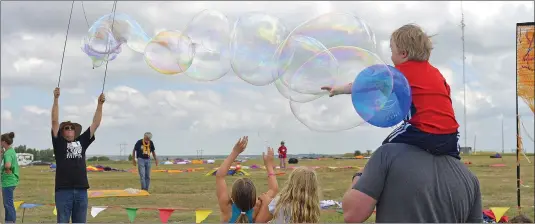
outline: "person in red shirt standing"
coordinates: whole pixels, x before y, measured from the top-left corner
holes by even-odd
[[[285,146],[285,142],[283,141],[281,141],[281,145],[278,149],[278,151],[280,162],[280,167],[285,169],[286,167],[287,149]]]
[[[429,60],[432,48],[432,43],[430,38],[419,26],[412,24],[408,24],[394,31],[390,40],[390,45],[392,54],[391,58],[396,68],[404,74],[410,86],[412,94],[412,103],[410,111],[403,123],[390,134],[382,143],[403,143],[417,146],[433,154],[440,155],[450,155],[460,160],[459,134],[458,129],[459,125],[456,120],[452,104],[450,87],[447,82],[438,69],[431,65],[428,60]],[[341,94],[351,94],[351,89],[352,83],[347,85],[336,87],[322,87],[322,89],[330,92],[330,96]]]

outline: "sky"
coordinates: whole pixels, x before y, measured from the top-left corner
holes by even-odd
[[[264,151],[266,143],[276,148],[281,140],[285,141],[290,154],[305,153],[333,154],[376,149],[392,129],[362,125],[355,127],[354,112],[328,116],[319,112],[324,107],[341,111],[352,107],[348,95],[333,98],[323,97],[309,103],[290,105],[289,100],[281,95],[274,85],[254,86],[242,80],[232,72],[215,81],[198,81],[185,75],[166,76],[150,68],[143,59],[143,55],[124,47],[122,53],[109,64],[104,92],[107,99],[104,106],[102,123],[96,133],[96,139],[86,153],[96,155],[118,155],[123,142],[128,153],[145,132],[151,131],[157,153],[168,155],[195,155],[200,148],[204,155],[228,155],[239,136],[249,136],[249,146],[244,154],[259,154]],[[461,19],[461,2],[193,2],[134,2],[118,1],[117,12],[124,13],[135,19],[147,34],[152,37],[162,30],[184,30],[191,19],[204,9],[216,9],[227,16],[231,26],[241,16],[251,12],[262,12],[280,19],[290,29],[321,14],[332,12],[356,13],[376,35],[377,53],[382,60],[390,64],[389,36],[396,28],[409,23],[419,24],[428,34],[437,34],[433,38],[434,47],[430,62],[441,71],[451,86],[454,110],[460,126],[462,147],[466,135],[467,145],[479,150],[502,151],[501,122],[503,117],[505,151],[509,152],[516,147],[515,134],[515,23],[534,21],[534,7],[532,2],[464,2],[466,69],[466,103],[463,98]],[[71,2],[63,1],[49,2],[1,1],[1,132],[16,132],[15,145],[21,144],[40,149],[50,148],[50,111],[53,100],[53,91],[57,84]],[[93,69],[90,58],[80,50],[80,44],[88,29],[81,2],[75,2],[61,77],[60,120],[78,121],[85,129],[90,125],[103,84],[104,67]],[[113,2],[88,1],[83,3],[88,23],[92,24],[100,17],[111,11]],[[519,108],[527,132],[523,131],[525,150],[534,152],[534,145],[527,135],[533,137],[533,114],[520,99]],[[350,130],[326,132],[311,130],[296,118],[315,119],[317,129],[335,129],[352,122]],[[464,123],[463,110],[465,104],[467,116]],[[334,118],[338,123],[326,123]]]

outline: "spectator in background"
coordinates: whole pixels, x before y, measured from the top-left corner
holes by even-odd
[[[5,220],[5,211],[2,209],[0,209],[0,220]],[[4,203],[3,202],[3,195],[1,190],[0,192],[0,202]],[[3,153],[4,153],[2,149],[0,149],[0,158],[3,158]],[[1,174],[0,176],[0,183],[1,181]]]
[[[356,173],[350,187],[345,194],[342,202],[344,221],[350,223],[365,222],[376,207],[376,223],[479,223],[483,222],[480,186],[477,178],[459,159],[446,155],[434,155],[415,146],[401,143],[388,143],[379,147],[373,154],[367,163],[362,173]]]
[[[3,202],[5,210],[5,223],[15,223],[16,219],[16,212],[14,204],[14,191],[19,183],[19,168],[17,156],[15,151],[11,145],[12,145],[15,134],[12,132],[1,135],[0,139],[0,143],[2,148],[4,152],[3,157],[3,164],[1,172],[2,182],[2,186]]]
[[[141,184],[141,190],[145,190],[148,191],[150,184],[151,162],[150,155],[151,153],[155,161],[155,165],[158,166],[158,162],[155,151],[155,147],[152,140],[152,134],[149,132],[145,132],[143,139],[138,140],[135,145],[133,151],[133,165],[136,166],[136,158],[137,160],[138,171],[139,175]]]
[[[280,168],[286,168],[287,149],[285,146],[285,142],[283,141],[281,141],[281,145],[278,149],[278,151],[280,162]]]

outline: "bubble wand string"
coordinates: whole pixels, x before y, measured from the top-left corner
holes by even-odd
[[[60,70],[59,74],[57,87],[59,88],[62,74],[62,70],[63,66],[65,53],[66,49],[67,39],[68,41],[68,35],[70,28],[71,21],[74,4],[75,1],[73,0],[71,6],[70,13],[69,17],[68,24],[65,37],[64,46],[62,54],[62,58],[60,66]]]
[[[102,94],[104,91],[107,74],[109,59],[109,57],[110,53],[108,52],[108,54],[106,58],[106,63],[104,76],[102,88]],[[113,31],[115,19],[116,8],[117,6],[117,1],[114,1],[113,7],[112,9],[113,15],[112,20],[111,33],[113,36]],[[106,47],[106,51],[108,51],[108,46],[109,48],[110,42],[109,40],[108,43]]]
[[[81,4],[84,16],[88,29],[90,28],[86,14],[85,10],[84,3],[85,2],[81,1]]]
[[[266,148],[269,147],[268,141],[261,137],[263,136],[260,135],[260,131],[257,132],[259,138],[263,141]]]

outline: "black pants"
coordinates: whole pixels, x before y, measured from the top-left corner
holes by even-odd
[[[423,149],[435,155],[449,155],[458,159],[460,159],[460,147],[458,141],[460,136],[458,132],[450,134],[432,134],[424,132],[414,127],[410,123],[405,122],[400,126],[393,131],[383,142],[383,144],[390,143],[403,143],[413,145]]]

